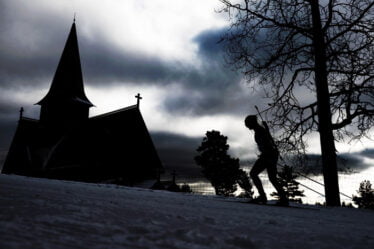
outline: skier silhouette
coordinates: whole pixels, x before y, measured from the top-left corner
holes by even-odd
[[[255,132],[254,137],[257,144],[258,148],[261,153],[259,157],[250,171],[250,175],[259,193],[259,197],[252,200],[253,203],[266,204],[267,202],[267,198],[260,179],[258,175],[264,170],[267,169],[268,176],[270,181],[277,191],[280,198],[277,204],[280,205],[288,205],[288,200],[284,191],[279,183],[277,179],[277,163],[279,155],[279,152],[275,143],[271,135],[267,126],[266,122],[263,121],[263,126],[258,123],[256,115],[250,115],[246,117],[245,122],[246,127]]]

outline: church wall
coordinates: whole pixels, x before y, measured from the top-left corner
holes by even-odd
[[[63,126],[73,122],[87,120],[89,115],[89,107],[85,105],[79,104],[57,104],[49,103],[41,106],[40,121],[44,124],[62,125]]]
[[[99,119],[93,119],[92,122],[95,127],[105,133],[107,137],[103,144],[106,144],[104,151],[109,167],[113,167],[115,174],[126,176],[132,176],[135,181],[138,178],[155,178],[158,170],[162,167],[161,163],[140,113],[138,109],[134,108],[125,112],[113,114]]]

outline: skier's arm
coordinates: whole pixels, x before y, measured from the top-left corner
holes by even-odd
[[[267,133],[267,135],[269,139],[270,140],[272,145],[274,149],[278,151],[277,145],[276,144],[270,132],[270,130],[266,122],[267,121],[262,121],[262,125],[263,125]]]

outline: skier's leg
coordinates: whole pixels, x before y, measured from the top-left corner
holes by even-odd
[[[280,198],[280,202],[285,203],[285,204],[288,203],[287,197],[277,178],[277,158],[272,159],[274,160],[269,160],[267,170],[269,179],[272,184],[278,193],[278,194]]]
[[[259,193],[261,199],[263,199],[265,203],[266,201],[266,195],[264,190],[260,179],[258,175],[266,168],[266,164],[265,164],[263,159],[260,157],[255,163],[250,172],[250,174],[251,178]]]

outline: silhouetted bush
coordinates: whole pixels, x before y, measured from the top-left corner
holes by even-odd
[[[170,184],[166,189],[167,191],[176,192],[180,192],[180,187],[174,182]]]
[[[301,203],[303,203],[302,202],[301,198],[296,198],[305,196],[303,193],[304,191],[299,190],[299,182],[296,181],[297,176],[293,171],[293,167],[286,165],[284,165],[281,170],[278,174],[278,180],[280,184],[285,192],[287,197],[290,201]],[[271,192],[271,196],[276,196],[279,200],[279,196],[277,192],[273,192],[272,194]]]
[[[217,195],[232,196],[237,189],[237,183],[240,183],[248,189],[248,184],[245,179],[243,172],[239,167],[239,159],[233,158],[227,154],[229,147],[227,143],[227,137],[220,134],[220,131],[206,131],[206,137],[204,137],[202,142],[196,151],[200,154],[195,157],[195,162],[202,167],[202,172],[204,175],[211,183],[214,188]]]
[[[341,205],[343,207],[350,208],[354,208],[352,204],[353,203],[346,203],[343,201]]]
[[[315,205],[318,206],[326,206],[326,203],[325,202],[321,203],[320,202],[316,202]]]
[[[361,181],[360,186],[358,191],[359,196],[353,196],[353,200],[356,205],[360,208],[370,209],[374,209],[374,190],[372,189],[370,181],[366,180],[362,182]]]
[[[180,188],[180,192],[191,193],[193,192],[191,188],[188,184],[184,183],[186,184],[183,184]]]
[[[153,185],[151,188],[151,189],[156,190],[165,190],[165,187],[159,180],[154,184]]]

